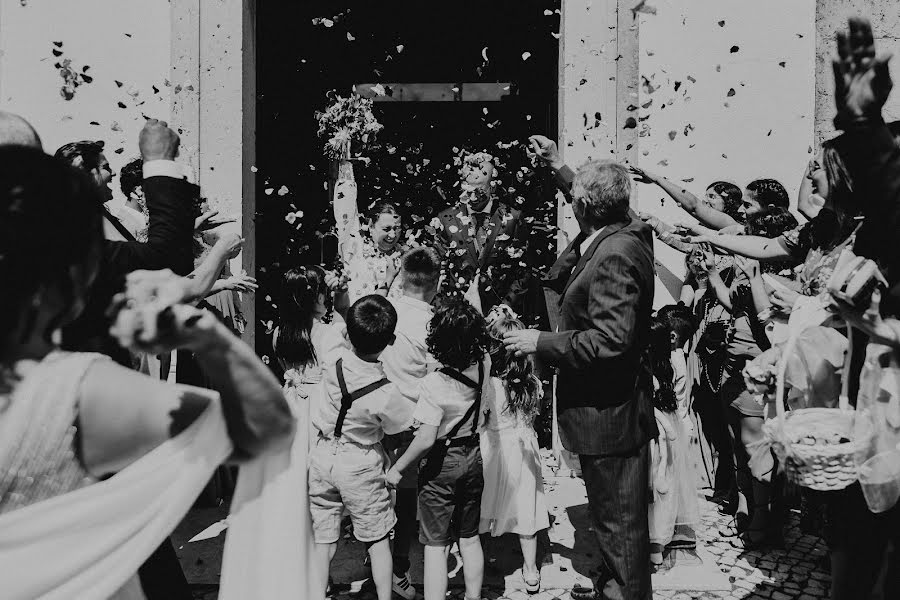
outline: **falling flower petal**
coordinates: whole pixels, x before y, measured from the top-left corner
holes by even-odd
[[[522,54],[522,59],[523,61],[526,60],[531,57],[531,53],[527,51]]]

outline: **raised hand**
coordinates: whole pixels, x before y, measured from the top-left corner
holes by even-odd
[[[652,175],[640,168],[632,165],[628,165],[628,169],[629,173],[633,176],[635,181],[640,183],[649,184],[655,184],[656,182],[655,178]]]
[[[256,279],[247,275],[245,272],[239,275],[234,275],[224,280],[223,289],[245,293],[250,293],[254,292],[258,289],[258,285]]]
[[[735,263],[738,269],[740,269],[748,278],[752,279],[760,275],[760,266],[757,260],[735,255]]]
[[[559,153],[556,142],[542,135],[533,135],[529,137],[529,142],[532,150],[540,160],[555,170],[561,169],[564,164]]]
[[[854,121],[870,118],[878,118],[891,90],[892,86],[888,65],[891,55],[886,53],[876,56],[875,46],[871,26],[867,19],[851,16],[847,33],[840,30],[837,34],[838,58],[832,60],[835,82],[835,99],[837,110],[835,126],[842,129]]]
[[[772,290],[769,295],[770,302],[780,310],[787,313],[791,312],[796,301],[801,295],[800,293],[786,288],[781,288],[780,287]]]
[[[168,127],[167,122],[149,118],[145,123],[139,135],[139,149],[144,162],[155,160],[174,160],[178,155],[180,139],[177,133]]]
[[[216,210],[210,210],[195,219],[194,231],[204,232],[218,227],[225,224],[237,222],[235,217],[218,217],[220,211]]]

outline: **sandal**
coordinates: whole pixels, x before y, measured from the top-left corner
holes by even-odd
[[[533,573],[527,573],[523,568],[523,579],[525,584],[525,588],[528,594],[536,594],[540,591],[541,575],[539,570]]]

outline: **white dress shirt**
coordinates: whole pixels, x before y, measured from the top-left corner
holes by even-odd
[[[382,352],[380,359],[384,367],[386,377],[395,384],[399,393],[412,402],[418,402],[421,381],[429,371],[433,371],[438,365],[428,351],[426,341],[428,325],[433,315],[433,310],[430,304],[404,295],[399,298],[389,300],[397,311],[398,321],[395,330],[396,340]]]

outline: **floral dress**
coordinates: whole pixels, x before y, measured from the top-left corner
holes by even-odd
[[[386,254],[380,251],[369,238],[359,236],[354,239],[350,239],[346,245],[342,244],[341,253],[344,266],[344,274],[347,279],[349,301],[350,305],[363,296],[377,293],[377,289],[387,283],[387,274],[389,265],[393,265],[394,273],[399,273],[402,250],[398,247],[392,254]],[[395,277],[387,294],[388,299],[399,299],[402,295],[399,277]]]

